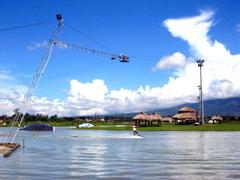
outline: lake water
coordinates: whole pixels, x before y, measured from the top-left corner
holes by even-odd
[[[136,139],[132,138],[132,132],[128,131],[109,131],[73,130],[69,128],[57,128],[55,132],[34,133],[20,131],[17,141],[22,142],[23,137],[25,140],[25,148],[21,147],[8,158],[4,158],[0,157],[0,179],[80,179],[192,179],[240,179],[240,132],[140,132],[145,137],[141,139]],[[0,134],[6,133],[9,129],[0,127]]]

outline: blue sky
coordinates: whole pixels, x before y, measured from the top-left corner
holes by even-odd
[[[36,99],[46,97],[49,105],[58,98],[59,103],[64,105],[63,110],[67,104],[69,109],[75,109],[75,111],[62,113],[64,115],[78,115],[96,112],[108,114],[111,110],[104,108],[110,97],[116,112],[138,111],[174,105],[185,102],[195,102],[198,91],[194,88],[196,84],[188,87],[193,91],[184,90],[179,96],[168,95],[163,91],[173,92],[174,86],[168,85],[175,81],[180,83],[180,79],[188,85],[188,69],[194,59],[209,57],[213,66],[216,58],[216,54],[209,56],[207,50],[202,50],[201,44],[195,46],[191,40],[198,37],[197,42],[204,40],[213,48],[216,41],[221,43],[226,51],[230,52],[231,56],[225,58],[227,59],[239,53],[240,44],[237,42],[240,37],[240,17],[239,13],[240,2],[228,0],[205,1],[177,0],[160,1],[134,0],[130,1],[124,0],[118,1],[102,0],[78,1],[68,0],[58,1],[54,0],[50,1],[12,1],[2,0],[0,4],[0,28],[4,28],[27,24],[42,22],[49,22],[44,25],[4,32],[0,32],[0,81],[1,99],[0,107],[7,106],[10,110],[15,104],[4,94],[14,90],[16,97],[21,97],[31,80],[31,77],[45,51],[43,44],[48,40],[56,25],[55,14],[60,12],[64,18],[66,24],[60,35],[59,39],[65,42],[101,50],[108,51],[94,42],[73,31],[67,24],[71,25],[100,42],[117,53],[123,53],[130,56],[130,62],[125,64],[110,59],[80,52],[70,49],[55,49],[43,78],[36,93]],[[224,79],[216,74],[214,79],[206,80],[206,99],[233,96],[238,96],[238,86],[232,78],[231,71],[228,79]],[[183,31],[177,33],[175,29],[181,29],[181,25],[175,28],[175,20],[198,17],[208,17],[199,23],[211,22],[210,26],[206,27],[207,35],[186,36]],[[92,97],[83,91],[90,92],[88,88],[102,89],[101,94]],[[218,95],[210,94],[216,79],[218,83],[215,92],[223,92]],[[32,113],[46,113],[46,109],[40,111],[32,109]],[[185,31],[194,32],[189,28],[195,28],[195,26],[187,27]],[[164,23],[168,20],[173,20],[173,25]],[[101,80],[99,84],[92,86],[95,80]],[[84,107],[83,102],[91,103],[91,106]],[[170,63],[172,57],[177,59],[174,64]],[[45,100],[41,100],[41,105],[47,106]],[[223,87],[231,89],[231,94]],[[165,65],[157,64],[165,61]],[[139,106],[140,102],[147,105]],[[92,94],[99,94],[93,90]],[[56,110],[52,114],[61,112]],[[156,95],[157,101],[153,100]],[[154,88],[159,90],[158,94]],[[7,112],[2,109],[2,113]],[[10,104],[6,103],[6,99]]]

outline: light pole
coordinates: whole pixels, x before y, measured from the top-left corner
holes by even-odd
[[[200,59],[195,61],[198,63],[198,67],[200,68],[200,84],[199,88],[200,92],[200,103],[199,101],[200,105],[200,115],[201,123],[204,124],[204,110],[203,101],[203,97],[202,82],[202,68],[204,61],[205,60]]]

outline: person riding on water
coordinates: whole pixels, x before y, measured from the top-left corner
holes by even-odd
[[[132,124],[133,131],[133,135],[136,136],[136,135],[139,136],[140,136],[140,135],[137,130],[137,126],[134,124]]]

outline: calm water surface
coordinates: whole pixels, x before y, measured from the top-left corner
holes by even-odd
[[[144,139],[133,139],[130,131],[106,131],[74,130],[67,128],[57,128],[55,132],[42,133],[20,132],[17,141],[21,143],[24,137],[26,148],[20,148],[8,158],[4,158],[0,157],[1,161],[0,166],[0,179],[101,179],[200,179],[240,179],[240,132],[142,132]],[[9,129],[0,127],[0,134],[6,133]],[[0,135],[1,141],[4,140]]]

